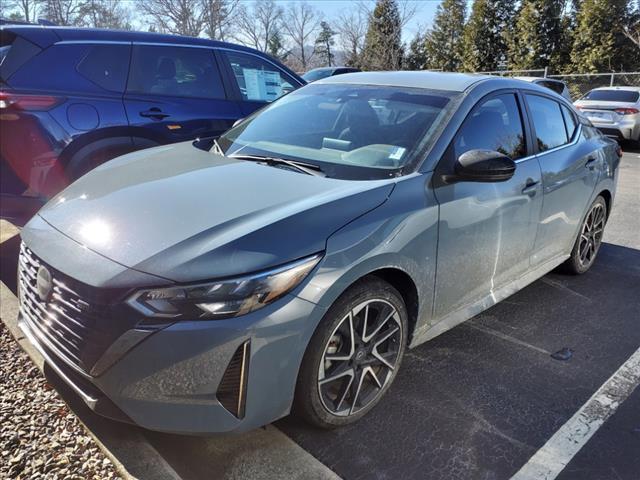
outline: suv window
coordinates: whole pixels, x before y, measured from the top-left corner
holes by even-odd
[[[567,143],[568,139],[560,104],[555,101],[545,97],[534,95],[526,95],[536,133],[538,149],[542,152],[560,146]]]
[[[497,151],[515,160],[526,156],[526,145],[520,110],[514,94],[505,94],[490,98],[477,106],[459,130],[454,141],[455,158],[470,150],[479,149],[485,149]]]
[[[565,123],[568,139],[570,140],[572,139],[577,128],[577,123],[574,114],[566,106],[562,105],[561,108]]]
[[[206,98],[222,99],[226,97],[213,52],[209,49],[185,47],[153,46],[134,46],[133,50],[132,63],[127,92],[183,97]]]
[[[234,52],[224,52],[225,57],[229,63],[234,75],[233,74],[243,99],[251,101],[270,102],[295,89],[296,82],[274,65],[256,56]]]
[[[94,45],[78,64],[77,69],[79,73],[89,80],[103,88],[110,91],[123,92],[125,88],[129,65],[130,47],[126,45]]]

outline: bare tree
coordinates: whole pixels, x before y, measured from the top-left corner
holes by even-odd
[[[238,11],[240,0],[201,0],[201,6],[203,14],[204,26],[204,30],[209,38],[217,40],[223,40],[227,39],[229,27],[233,24],[234,18]]]
[[[364,46],[364,42],[368,26],[369,17],[371,12],[368,4],[364,2],[359,2],[352,10],[339,16],[336,22],[335,27],[339,35],[339,43],[345,53],[345,63],[350,66],[358,66],[360,55]]]
[[[119,0],[84,0],[84,3],[80,6],[78,15],[79,19],[77,23],[81,26],[96,28],[127,29],[131,29],[131,12],[124,3]]]
[[[184,35],[196,37],[202,33],[204,26],[204,15],[201,7],[200,0],[140,0],[137,4],[140,8],[142,12],[148,16],[159,30],[168,33]]]
[[[284,21],[282,27],[284,31],[290,38],[296,48],[291,51],[291,55],[299,62],[299,69],[303,71],[307,70],[309,62],[314,54],[313,49],[308,53],[305,47],[312,42],[312,37],[318,29],[320,22],[316,10],[305,2],[291,3],[284,16]]]
[[[37,18],[43,18],[57,25],[66,26],[75,25],[79,19],[79,15],[83,2],[76,0],[45,0],[38,2],[41,6],[40,13]]]
[[[243,5],[239,7],[237,25],[240,35],[236,35],[236,40],[251,46],[261,51],[267,51],[269,47],[269,43],[273,36],[280,33],[283,14],[283,9],[272,0],[255,1],[249,9]]]
[[[0,15],[4,15],[6,12],[10,12],[15,9],[19,14],[21,18],[28,22],[35,22],[38,16],[39,7],[42,2],[41,0],[15,0],[4,2],[0,0]]]

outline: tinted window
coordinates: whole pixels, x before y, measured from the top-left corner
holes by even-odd
[[[559,103],[548,98],[532,95],[527,95],[527,100],[531,113],[536,133],[538,147],[541,152],[567,143],[567,135],[564,122]]]
[[[638,101],[640,97],[640,92],[627,90],[610,90],[593,90],[587,93],[582,99],[589,100],[605,101],[626,102],[633,103]]]
[[[566,127],[568,139],[572,140],[574,134],[577,127],[577,123],[574,115],[566,106],[562,105],[561,107]]]
[[[469,150],[480,149],[485,149],[497,151],[513,159],[517,159],[526,156],[526,146],[520,111],[515,97],[512,93],[491,98],[479,105],[465,121],[454,141],[455,153],[456,158]]]
[[[213,52],[208,49],[184,47],[146,46],[134,46],[130,76],[127,91],[132,92],[159,95],[204,98],[224,98],[225,94]]]
[[[0,31],[0,80],[6,81],[27,62],[36,55],[41,52],[40,48],[21,37],[17,37],[10,32],[6,31]]]
[[[80,74],[101,87],[107,90],[119,92],[124,91],[129,64],[130,51],[130,47],[125,45],[96,45],[91,47],[87,54],[79,63],[77,69]]]
[[[270,102],[291,91],[294,89],[294,81],[272,64],[256,56],[237,53],[232,53],[226,52],[226,57],[229,62],[241,94],[244,100],[255,101]]]
[[[545,87],[550,89],[555,92],[559,94],[562,94],[564,90],[564,83],[546,80],[543,81],[539,81],[538,84]]]

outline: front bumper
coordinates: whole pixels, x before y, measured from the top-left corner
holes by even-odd
[[[95,377],[73,368],[53,352],[38,335],[25,313],[21,312],[19,322],[20,328],[61,378],[97,413],[116,420],[133,423],[150,430],[188,434],[205,434],[246,431],[271,422],[289,413],[302,357],[311,335],[325,310],[308,301],[290,295],[260,310],[235,319],[211,321],[182,321],[152,334],[128,352],[106,371]],[[244,418],[238,418],[220,403],[216,393],[224,374],[235,352],[248,339],[251,345],[248,359]]]

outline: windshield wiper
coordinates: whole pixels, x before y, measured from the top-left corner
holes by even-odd
[[[272,166],[281,165],[285,165],[295,169],[301,172],[309,175],[325,177],[326,175],[318,166],[294,161],[276,157],[253,155],[244,155],[246,154],[236,155],[228,155],[228,158],[260,162],[266,163],[268,165]]]

